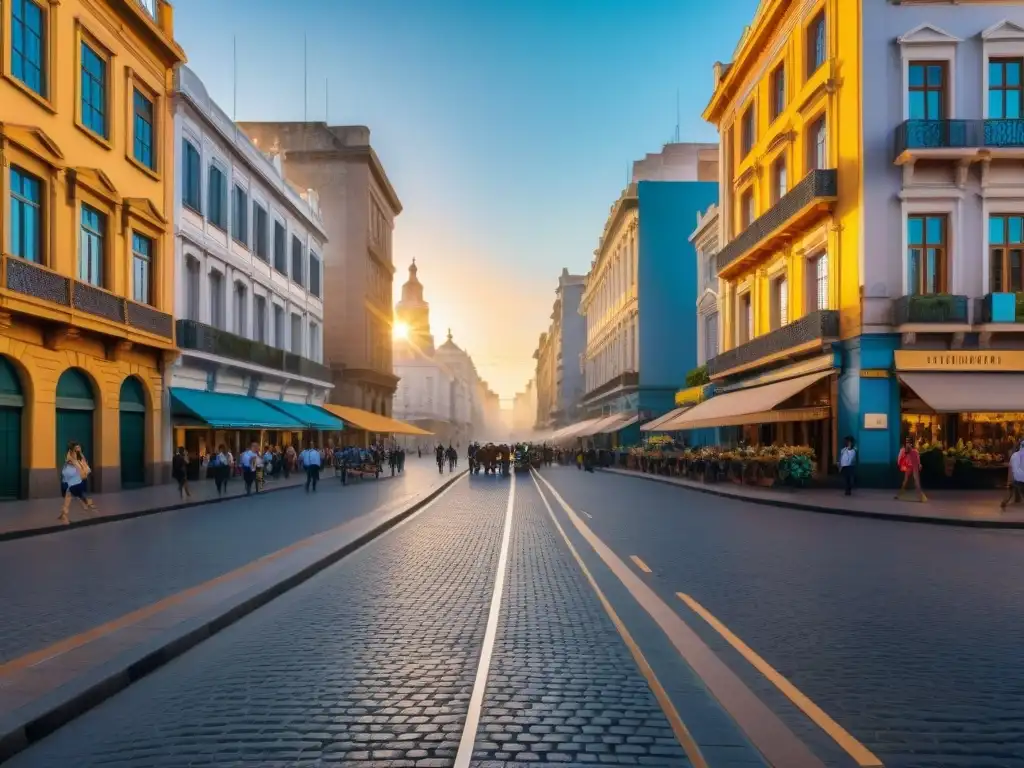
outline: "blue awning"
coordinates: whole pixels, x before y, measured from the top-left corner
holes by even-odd
[[[342,420],[319,407],[301,403],[296,403],[280,400],[273,400],[263,399],[265,403],[302,423],[310,429],[335,431],[345,429]]]
[[[272,429],[301,430],[307,428],[304,423],[254,397],[174,387],[170,389],[173,414],[195,418],[215,428],[234,429]]]

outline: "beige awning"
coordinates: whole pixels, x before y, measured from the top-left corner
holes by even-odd
[[[737,426],[758,423],[772,423],[786,421],[810,421],[828,417],[828,408],[808,408],[785,411],[774,410],[779,405],[818,381],[832,374],[833,369],[810,374],[753,388],[718,395],[689,409],[686,413],[657,427],[658,431],[675,431],[714,427]]]
[[[967,412],[1015,412],[1024,410],[1024,374],[980,373],[899,373],[899,378],[936,412],[962,413]]]
[[[575,423],[556,432],[552,439],[554,441],[562,441],[575,438],[580,437],[582,432],[586,431],[591,426],[602,420],[601,418],[594,418]]]
[[[611,423],[604,425],[600,431],[601,434],[612,434],[632,425],[639,420],[639,416],[635,414],[630,414],[619,414],[617,419]]]
[[[640,428],[641,432],[663,431],[661,425],[677,418],[694,406],[688,405],[673,410],[644,424]]]

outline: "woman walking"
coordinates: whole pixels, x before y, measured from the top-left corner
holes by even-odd
[[[58,522],[69,525],[69,508],[72,497],[77,498],[86,511],[94,512],[97,507],[87,495],[86,481],[91,471],[78,442],[69,442],[64,464],[61,470],[61,491],[63,499],[62,507]]]
[[[191,497],[187,476],[188,460],[186,449],[180,446],[172,459],[172,478],[177,482],[179,491],[180,498]]]
[[[895,500],[900,500],[909,482],[912,477],[921,502],[926,502],[927,498],[922,489],[920,479],[921,460],[920,455],[909,436],[898,456],[897,465],[903,476],[901,487],[895,496]]]

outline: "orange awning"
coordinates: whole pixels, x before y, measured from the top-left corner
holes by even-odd
[[[321,407],[344,421],[347,425],[373,433],[386,434],[399,434],[425,436],[433,433],[395,419],[353,407],[330,404],[325,404]]]
[[[777,406],[822,379],[832,375],[833,371],[829,370],[810,374],[761,386],[718,395],[693,407],[679,417],[659,425],[656,431],[674,431],[716,427],[737,426],[758,423],[773,423],[785,421],[805,421],[822,419],[828,415],[828,408],[808,408],[785,411],[774,411]]]

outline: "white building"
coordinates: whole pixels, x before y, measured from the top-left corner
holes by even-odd
[[[177,175],[175,200],[177,341],[182,352],[171,373],[171,387],[307,405],[323,403],[331,386],[330,370],[323,364],[323,306],[322,251],[327,238],[315,191],[298,192],[284,180],[278,161],[270,161],[211,99],[200,79],[184,65],[176,74],[175,138]],[[250,428],[284,428],[277,424],[254,424]]]
[[[719,283],[717,274],[716,259],[720,241],[719,230],[719,210],[717,204],[713,204],[706,211],[697,213],[697,225],[689,239],[695,248],[697,263],[697,312],[698,318],[697,329],[697,365],[702,366],[719,352],[719,318],[718,299]]]

